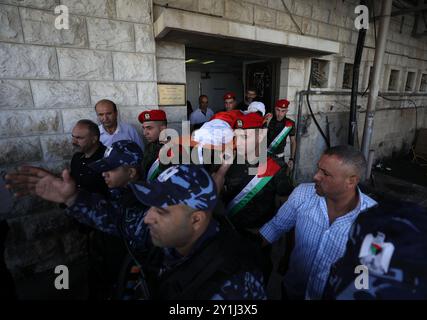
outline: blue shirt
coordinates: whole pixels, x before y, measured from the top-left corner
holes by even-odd
[[[263,226],[260,231],[263,237],[271,243],[275,241],[295,226],[295,246],[291,255],[289,269],[284,278],[284,285],[290,298],[305,297],[309,299],[321,299],[328,277],[331,265],[344,255],[345,250],[351,226],[359,213],[376,204],[376,202],[364,194],[358,188],[359,202],[355,209],[338,218],[330,226],[326,201],[324,197],[317,195],[315,190],[314,183],[306,183],[299,186],[294,190],[287,201],[281,207],[275,217]]]
[[[136,143],[140,147],[143,152],[144,150],[144,144],[140,136],[137,131],[132,125],[122,122],[118,122],[116,130],[113,134],[108,133],[102,125],[99,125],[100,135],[100,140],[105,146],[110,147],[114,142],[124,140],[130,140]]]
[[[196,110],[191,113],[190,117],[190,121],[191,125],[201,124],[206,122],[210,120],[213,117],[214,113],[210,108],[207,108],[206,113],[204,113],[199,109]]]

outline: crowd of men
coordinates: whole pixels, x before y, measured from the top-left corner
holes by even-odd
[[[118,109],[112,100],[101,100],[94,106],[100,125],[85,119],[78,121],[72,131],[73,144],[79,151],[73,155],[69,170],[64,170],[61,177],[41,168],[26,166],[6,175],[7,187],[19,195],[34,194],[46,200],[61,204],[66,213],[85,225],[90,259],[89,285],[91,298],[98,299],[267,299],[266,286],[272,270],[271,244],[294,229],[295,239],[289,265],[282,284],[282,297],[288,299],[323,299],[331,268],[345,253],[350,230],[360,213],[376,205],[375,201],[360,191],[359,186],[367,164],[360,152],[350,146],[336,146],[325,151],[319,161],[313,183],[303,183],[295,188],[290,176],[296,152],[295,123],[286,117],[290,104],[289,100],[281,99],[276,102],[272,114],[267,114],[263,103],[256,100],[256,92],[248,90],[242,103],[237,104],[235,94],[231,92],[224,95],[224,110],[216,114],[208,107],[208,96],[202,95],[199,99],[199,108],[190,114],[190,120],[194,133],[216,123],[233,132],[232,145],[239,136],[246,140],[246,149],[234,146],[231,160],[215,165],[198,163],[175,164],[161,162],[160,153],[168,141],[161,139],[161,132],[167,128],[167,116],[163,110],[150,110],[142,112],[138,117],[145,142],[131,125],[118,121]],[[265,163],[247,161],[240,163],[234,160],[241,152],[246,160],[249,153],[259,155],[261,142],[267,140],[267,155]],[[285,147],[288,138],[290,142],[290,156],[285,158]],[[207,130],[202,136],[205,140],[211,131]],[[210,137],[212,141],[218,141],[217,137]],[[257,174],[250,174],[252,168]]]

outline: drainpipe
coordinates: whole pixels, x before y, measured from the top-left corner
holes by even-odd
[[[352,86],[350,108],[349,128],[348,135],[348,144],[354,146],[355,144],[355,138],[357,134],[357,98],[359,79],[360,66],[364,45],[366,33],[366,29],[362,27],[359,31],[356,51],[353,65]],[[363,0],[359,3],[362,5],[366,5],[366,0]]]
[[[300,158],[300,144],[302,133],[302,113],[303,99],[303,95],[306,94],[306,91],[300,91],[298,94],[298,109],[297,113],[296,130],[296,147],[295,154],[294,167],[292,171],[292,179],[295,181],[297,177],[297,171]]]
[[[385,0],[382,2],[381,19],[378,34],[371,81],[368,99],[365,121],[361,151],[366,159],[368,159],[373,132],[374,119],[376,106],[376,103],[378,96],[380,77],[383,64],[384,52],[386,47],[386,43],[390,19],[392,4],[392,0]]]

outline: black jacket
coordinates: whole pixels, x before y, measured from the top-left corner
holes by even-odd
[[[91,157],[87,158],[85,157],[84,153],[78,152],[73,155],[71,162],[71,175],[76,182],[76,186],[80,189],[85,190],[91,193],[98,193],[104,195],[108,195],[109,193],[108,186],[107,186],[101,173],[98,173],[92,170],[88,165],[89,164],[103,158],[106,148],[103,144],[101,144],[96,151]]]

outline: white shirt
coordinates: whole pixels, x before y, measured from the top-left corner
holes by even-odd
[[[214,113],[211,108],[207,108],[206,113],[205,115],[199,108],[191,113],[190,118],[190,124],[192,125],[204,123],[210,120],[214,114]]]
[[[99,125],[100,135],[100,140],[105,146],[110,147],[114,142],[124,140],[130,140],[134,142],[144,151],[144,144],[140,136],[137,131],[132,125],[122,122],[118,122],[116,130],[113,134],[108,133],[102,125]]]

